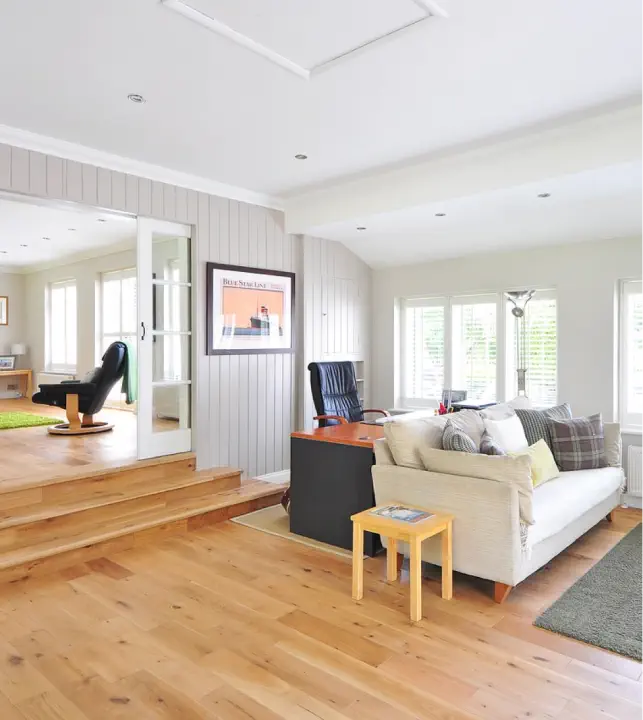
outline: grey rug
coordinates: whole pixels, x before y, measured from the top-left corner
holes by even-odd
[[[642,579],[641,575],[642,555],[642,532],[640,523],[535,621],[536,626],[577,639],[640,661],[642,641]]]

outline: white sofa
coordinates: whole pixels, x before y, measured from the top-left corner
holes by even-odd
[[[607,422],[604,426],[608,468],[560,473],[559,477],[532,489],[529,482],[534,523],[527,525],[521,521],[518,490],[514,484],[477,477],[428,471],[411,467],[396,465],[386,439],[375,442],[376,462],[372,469],[376,504],[401,503],[454,514],[453,567],[456,571],[490,580],[495,583],[494,596],[497,602],[502,602],[512,588],[541,567],[609,514],[620,502],[624,478],[621,462],[620,425]],[[422,551],[423,561],[440,565],[440,541],[437,537],[424,541]],[[398,544],[399,552],[409,555],[408,545]],[[450,453],[459,457],[463,453]],[[386,547],[386,538],[381,539]]]

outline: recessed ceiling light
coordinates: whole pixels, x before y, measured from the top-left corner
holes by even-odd
[[[20,244],[20,247],[25,248],[29,246],[26,244]]]
[[[139,94],[130,94],[127,96],[130,101],[137,104],[142,104],[146,102],[145,98],[141,95]]]
[[[107,222],[106,219],[102,218],[98,218],[97,221],[98,222],[103,223]]]
[[[438,217],[445,217],[446,215],[446,213],[442,212],[438,212],[440,213],[435,213],[435,216]]]
[[[308,159],[308,156],[304,154],[296,154],[294,157],[299,160],[304,160]]]
[[[67,231],[74,232],[76,231],[76,228],[71,227],[67,229],[69,230]]]
[[[48,237],[44,237],[43,235],[42,240],[48,241],[52,238]]]
[[[551,193],[545,192],[541,193],[539,193],[537,197],[540,198],[549,198],[551,195]]]
[[[5,250],[0,250],[0,254],[7,254],[7,251]]]
[[[366,229],[366,227],[362,226],[357,226],[356,230],[357,229],[359,231],[365,231]]]

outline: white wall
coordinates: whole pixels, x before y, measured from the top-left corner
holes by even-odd
[[[558,310],[558,399],[570,402],[574,413],[578,415],[601,412],[607,421],[615,418],[617,399],[616,386],[618,365],[615,350],[617,332],[616,299],[618,280],[641,277],[641,239],[635,238],[473,256],[418,265],[374,271],[372,316],[373,342],[374,404],[380,407],[392,407],[395,401],[394,308],[396,298],[440,294],[451,295],[521,288],[554,288],[557,294]]]
[[[370,315],[372,269],[339,242],[305,236],[301,239],[302,247],[301,274],[303,281],[303,299],[300,321],[301,349],[299,368],[300,386],[302,390],[299,399],[299,426],[308,429],[312,428],[315,411],[311,393],[308,366],[310,362],[351,360],[364,363],[365,387],[364,399],[367,407],[370,396]]]
[[[0,354],[10,354],[11,345],[15,343],[28,343],[26,332],[25,289],[25,283],[23,275],[8,273],[0,273],[0,296],[8,296],[9,324],[0,326]],[[4,396],[7,391],[7,384],[16,384],[16,378],[6,379],[0,378],[0,396]],[[28,368],[30,360],[29,355],[17,358],[16,367]],[[7,396],[14,397],[14,390]]]
[[[30,349],[31,365],[35,375],[46,368],[45,327],[45,292],[49,283],[73,279],[76,283],[77,299],[77,373],[79,378],[97,365],[98,359],[97,338],[100,331],[97,315],[99,297],[98,290],[102,273],[129,268],[136,267],[136,250],[131,250],[93,258],[25,275],[25,304],[28,321],[27,340]]]

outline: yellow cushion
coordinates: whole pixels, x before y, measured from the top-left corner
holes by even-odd
[[[518,456],[525,455],[531,458],[531,478],[533,486],[536,487],[541,484],[559,476],[560,472],[550,449],[544,439],[540,439],[526,450],[507,454],[511,456]]]

